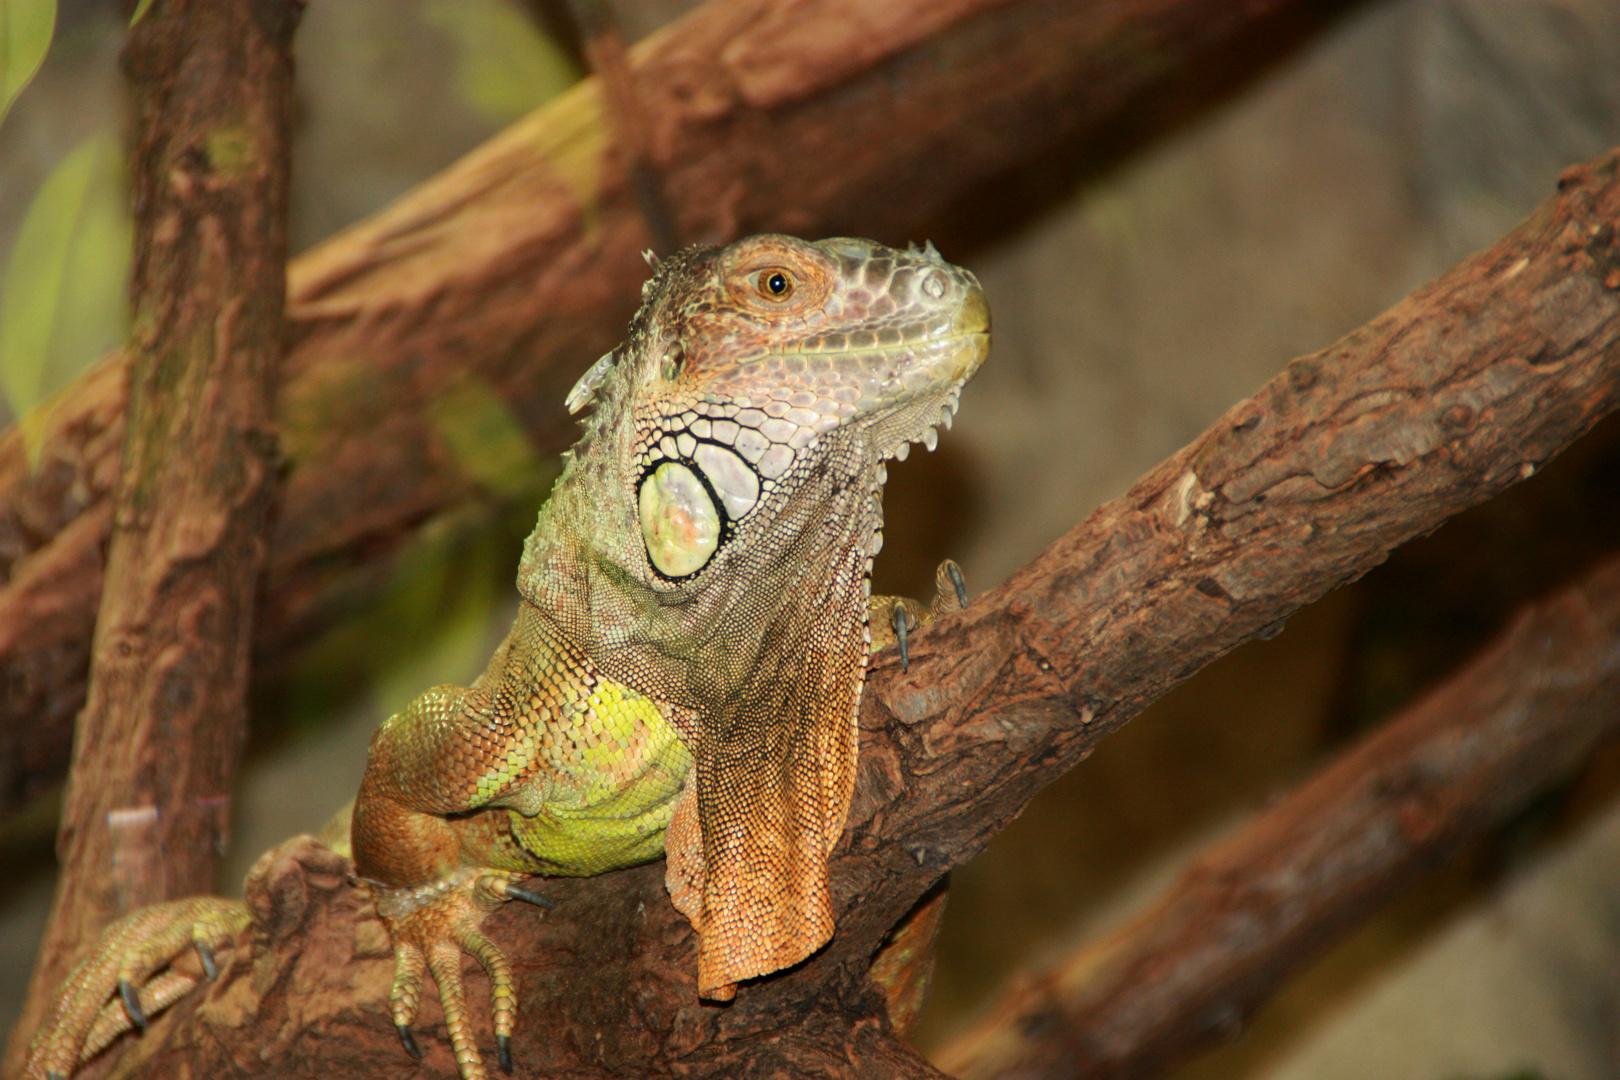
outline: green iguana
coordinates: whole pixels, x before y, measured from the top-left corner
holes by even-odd
[[[509,963],[479,925],[505,899],[545,900],[518,884],[531,876],[596,874],[666,856],[669,894],[699,934],[697,989],[707,999],[728,1000],[740,981],[775,972],[816,952],[835,930],[827,862],[842,829],[855,780],[857,707],[871,644],[869,570],[880,543],[884,463],[951,422],[960,389],[988,354],[988,305],[973,275],[943,261],[931,246],[900,252],[864,240],[756,236],[720,249],[690,248],[658,264],[624,343],[595,364],[566,399],[571,411],[595,407],[525,547],[517,581],[523,603],[512,630],[472,687],[434,687],[376,732],[352,818],[352,858],[392,936],[396,965],[391,1012],[407,1051],[420,1056],[411,1030],[427,971],[436,982],[462,1077],[486,1076],[465,1005],[460,955],[476,956],[489,976],[499,1059],[508,1072],[516,1006]],[[199,897],[137,912],[116,924],[71,978],[30,1055],[29,1077],[60,1076],[196,984],[191,945],[211,976],[214,949],[248,921],[241,904]],[[902,636],[916,606],[887,601]]]

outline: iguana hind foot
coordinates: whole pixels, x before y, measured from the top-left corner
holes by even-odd
[[[108,926],[89,955],[74,968],[58,997],[51,1014],[31,1046],[24,1074],[26,1080],[66,1077],[132,1028],[144,1029],[150,1017],[163,1011],[202,981],[217,975],[216,951],[231,943],[251,919],[243,903],[214,897],[193,897],[141,909]]]

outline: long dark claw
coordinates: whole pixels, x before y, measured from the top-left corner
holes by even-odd
[[[404,1049],[409,1056],[416,1060],[422,1060],[423,1053],[416,1041],[409,1026],[402,1024],[396,1024],[396,1029]]]
[[[140,1003],[137,989],[133,983],[126,979],[120,979],[118,983],[118,991],[126,1012],[135,1028],[143,1034],[147,1027],[148,1019]]]
[[[890,620],[896,639],[903,672],[909,671],[908,633],[909,627],[909,619],[903,605],[896,602],[891,609]]]
[[[960,607],[965,610],[969,602],[963,574],[960,567],[952,560],[946,564],[946,571],[953,584]]]
[[[197,941],[195,946],[203,967],[206,977],[211,981],[218,978],[218,963],[212,948],[207,942]]]
[[[504,889],[505,894],[510,898],[523,901],[545,909],[553,909],[557,906],[554,901],[536,892],[522,888],[508,883]]]
[[[497,1036],[497,1043],[499,1064],[502,1071],[509,1075],[514,1074],[514,1066],[511,1052],[510,1037],[504,1034]]]

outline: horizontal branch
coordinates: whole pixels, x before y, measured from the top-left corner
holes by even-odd
[[[1040,1080],[1147,1077],[1202,1048],[1232,1035],[1287,978],[1407,885],[1467,844],[1501,826],[1540,793],[1571,774],[1598,742],[1620,730],[1620,558],[1615,558],[1574,586],[1519,613],[1509,628],[1453,676],[1232,838],[1201,858],[1160,901],[1122,930],[1076,951],[1041,975],[1020,980],[984,1020],[941,1051],[940,1066],[965,1080],[1003,1076]]]
[[[1568,171],[1559,194],[1510,235],[1337,344],[1299,360],[1132,489],[1073,530],[1002,587],[913,638],[910,672],[900,672],[891,652],[877,656],[863,705],[860,772],[847,835],[832,864],[839,932],[827,948],[798,968],[743,988],[726,1009],[697,1002],[691,931],[664,894],[661,864],[545,886],[559,908],[544,921],[512,904],[491,918],[487,931],[513,956],[521,1000],[540,1004],[546,1022],[526,1024],[518,1049],[521,1069],[538,1074],[732,1076],[792,1074],[787,1062],[905,1054],[884,1032],[882,998],[865,974],[884,936],[948,868],[970,858],[1051,780],[1166,688],[1384,558],[1393,547],[1526,477],[1620,402],[1620,255],[1612,222],[1620,217],[1620,155]],[[306,1071],[315,1056],[325,1071],[367,1070],[396,1053],[385,1007],[391,968],[376,919],[336,868],[307,872],[324,857],[307,846],[289,850],[248,893],[262,920],[255,948],[216,985],[143,1041],[116,1076],[166,1076],[180,1067],[271,1078]],[[447,1047],[430,1049],[428,1074],[452,1074]],[[757,1068],[739,1054],[760,1049]]]
[[[645,275],[646,233],[625,160],[605,121],[596,80],[586,80],[383,212],[293,262],[288,285],[289,350],[279,399],[286,472],[268,555],[256,651],[261,671],[354,603],[355,577],[405,540],[417,524],[504,483],[457,454],[454,427],[490,430],[489,416],[457,413],[471,402],[503,402],[537,454],[559,451],[576,437],[560,403],[576,375],[620,337]],[[1301,0],[1093,0],[902,0],[877,7],[860,0],[778,5],[754,0],[715,0],[632,51],[647,148],[684,237],[719,242],[754,230],[901,239],[927,215],[994,175],[1104,120],[1181,61]],[[90,374],[58,404],[48,424],[38,469],[31,469],[16,431],[0,440],[0,810],[61,773],[84,682],[123,417],[125,369],[120,359]]]

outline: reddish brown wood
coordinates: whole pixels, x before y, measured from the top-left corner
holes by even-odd
[[[86,706],[80,716],[58,848],[62,865],[56,899],[35,972],[33,1015],[38,1014],[76,956],[112,918],[142,905],[211,890],[215,856],[225,847],[230,793],[243,736],[254,603],[278,458],[272,416],[282,342],[292,71],[291,38],[301,10],[300,0],[161,0],[133,28],[125,60],[137,106],[133,166],[136,237],[128,420]],[[74,535],[75,568],[88,568],[83,535]],[[94,508],[81,521],[107,517]]]
[[[649,243],[621,152],[606,133],[595,81],[586,82],[382,213],[293,262],[288,285],[289,342],[278,410],[289,464],[271,539],[257,644],[262,666],[284,655],[353,604],[356,580],[428,518],[485,495],[435,427],[435,405],[475,381],[498,389],[539,452],[559,451],[577,434],[560,403],[576,376],[619,338],[647,269],[639,254]],[[1319,8],[1296,0],[901,0],[782,4],[753,0],[716,0],[631,52],[647,147],[685,240],[721,241],[749,231],[870,235],[903,243],[926,215],[1011,166],[1110,119],[1155,80],[1206,49],[1285,10]],[[99,575],[96,534],[85,518],[103,512],[117,475],[123,372],[102,368],[70,393],[49,424],[39,470],[31,472],[15,433],[0,440],[0,808],[10,806],[62,772],[70,721],[82,701]]]
[[[934,1076],[887,1032],[882,993],[866,974],[887,933],[948,868],[974,855],[1037,791],[1170,685],[1385,557],[1389,549],[1525,477],[1620,402],[1620,255],[1612,222],[1620,218],[1620,153],[1566,173],[1561,192],[1513,233],[1334,346],[1298,361],[1128,492],[1070,532],[1006,585],[913,638],[910,672],[900,673],[892,651],[879,655],[863,705],[860,777],[847,833],[832,865],[839,931],[828,947],[798,968],[744,987],[726,1008],[698,1002],[691,932],[664,893],[661,865],[544,886],[560,906],[549,917],[509,904],[486,928],[511,954],[526,1015],[516,1052],[523,1073],[550,1076]],[[373,1071],[401,1058],[385,1009],[391,966],[378,924],[328,854],[295,844],[248,891],[263,926],[223,979],[140,1042],[113,1074],[136,1077],[196,1073],[267,1077]],[[1415,818],[1408,834],[1418,862],[1452,843],[1452,834]],[[1538,761],[1570,761],[1587,743],[1576,740],[1517,743]],[[447,1045],[430,1040],[425,1075],[454,1075]],[[1528,792],[1506,786],[1488,795],[1497,813]],[[1321,926],[1343,917],[1330,910],[1314,914]]]
[[[1572,587],[1522,612],[1508,629],[1455,675],[1231,839],[1202,857],[1163,898],[1131,924],[1013,987],[986,1019],[941,1053],[940,1066],[967,1080],[1011,1075],[1029,1080],[1145,1077],[1212,1043],[1229,1038],[1286,979],[1383,902],[1461,847],[1502,825],[1540,792],[1570,775],[1600,741],[1620,731],[1620,559],[1613,559]]]

